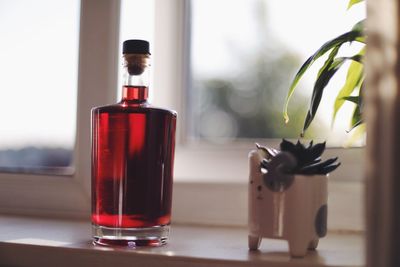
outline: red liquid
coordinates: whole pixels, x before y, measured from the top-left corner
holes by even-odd
[[[152,107],[147,104],[147,87],[131,87],[125,86],[123,94],[123,100],[117,104],[92,109],[92,223],[97,225],[116,228],[137,228],[165,225],[170,224],[172,193],[172,186],[176,117],[176,112]]]

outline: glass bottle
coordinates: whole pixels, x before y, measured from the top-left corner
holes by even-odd
[[[149,42],[141,40],[126,40],[123,45],[124,69],[124,83],[122,89],[122,100],[117,104],[93,108],[92,113],[92,222],[94,243],[102,245],[133,246],[158,246],[164,244],[168,239],[171,214],[173,171],[176,119],[177,115],[175,111],[153,107],[147,100],[148,92]]]

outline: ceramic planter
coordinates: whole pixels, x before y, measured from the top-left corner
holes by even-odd
[[[308,249],[315,249],[318,244],[319,238],[325,236],[327,231],[327,184],[328,180],[327,175],[294,175],[286,186],[278,191],[266,185],[263,178],[263,174],[260,168],[260,163],[263,157],[259,150],[252,150],[249,155],[250,172],[249,179],[249,195],[248,222],[249,230],[248,243],[250,251],[258,249],[262,238],[281,239],[288,241],[291,256],[296,257],[302,257],[306,255]]]

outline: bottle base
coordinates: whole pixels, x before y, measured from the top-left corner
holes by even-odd
[[[107,246],[122,247],[126,247],[131,248],[148,246],[153,247],[157,247],[166,244],[169,236],[170,225],[149,227],[145,228],[118,228],[106,227],[92,224],[93,238],[93,243],[96,245]]]

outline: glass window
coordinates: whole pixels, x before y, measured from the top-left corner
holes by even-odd
[[[298,138],[301,131],[316,75],[324,60],[320,60],[303,79],[290,103],[289,113],[291,121],[285,126],[282,114],[283,106],[290,83],[301,64],[325,42],[351,29],[354,24],[365,17],[365,6],[356,6],[347,11],[348,0],[330,0],[326,1],[312,0],[301,1],[281,0],[239,0],[235,1],[223,0],[192,0],[191,5],[191,61],[192,81],[189,93],[189,134],[192,139],[204,140],[216,143],[225,143],[239,139],[268,138]],[[339,114],[331,130],[331,122],[334,100],[346,77],[346,68],[330,81],[316,118],[305,136],[311,138],[327,139],[331,145],[342,145],[344,140],[349,138],[348,130],[350,123],[349,115],[355,107],[348,103]],[[353,45],[340,50],[344,54],[356,51],[359,47]]]
[[[118,101],[121,97],[122,92],[121,88],[122,82],[122,45],[123,41],[130,39],[141,39],[146,40],[150,42],[150,51],[153,55],[154,41],[154,0],[149,0],[145,1],[139,0],[121,0],[120,28],[119,57],[119,85],[117,89],[117,93]],[[149,95],[149,100],[151,101],[153,95],[151,92]],[[150,72],[150,75],[153,75],[153,72]],[[150,86],[150,90],[152,90],[152,86]]]
[[[66,0],[62,1],[42,0],[33,1],[27,0],[0,0],[0,32],[1,36],[0,53],[0,171],[55,171],[63,172],[67,171],[64,167],[71,166],[76,129],[76,113],[79,23],[80,1],[76,0]]]

